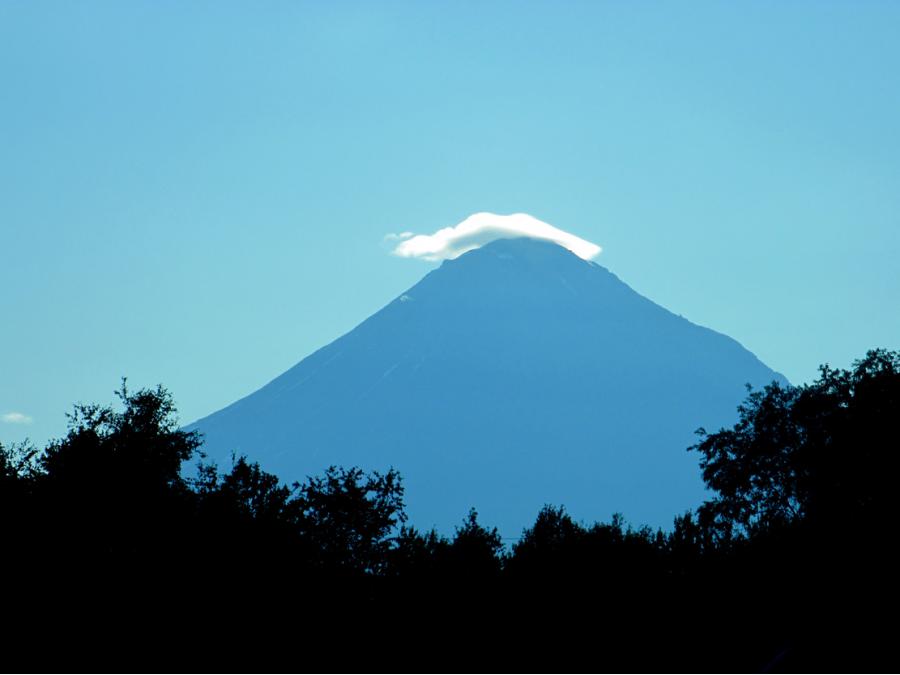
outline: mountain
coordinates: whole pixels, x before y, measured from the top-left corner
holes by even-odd
[[[621,511],[631,522],[669,527],[674,516],[702,502],[704,492],[696,454],[685,452],[700,425],[713,430],[733,423],[747,383],[757,387],[782,378],[732,338],[696,325],[641,296],[605,268],[582,259],[554,243],[529,239],[500,239],[446,262],[353,330],[308,357],[254,393],[190,426],[205,434],[205,451],[223,467],[229,467],[231,452],[243,453],[286,481],[301,480],[333,464],[375,470],[398,469],[403,475],[411,524],[448,533],[475,506],[483,522],[498,526],[505,537],[517,537],[545,503],[565,505],[573,517],[591,522]]]

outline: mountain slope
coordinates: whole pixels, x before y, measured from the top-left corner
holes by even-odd
[[[583,260],[555,244],[527,239],[498,240],[441,265],[408,291],[342,337],[307,358],[253,394],[191,426],[205,433],[207,452],[225,466],[232,450],[245,454],[285,480],[297,480],[333,464],[383,470],[393,466],[404,475],[412,524],[449,531],[473,505],[488,523],[498,525],[505,536],[516,537],[544,503],[565,504],[576,518],[600,519],[620,510],[632,521],[668,526],[675,514],[696,505],[704,497],[696,456],[685,452],[699,426],[714,428],[733,422],[746,382],[758,387],[780,377],[733,339],[693,324],[642,297],[601,266]]]

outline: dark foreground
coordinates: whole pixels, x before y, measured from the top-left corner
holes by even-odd
[[[68,436],[42,449],[0,446],[0,560],[4,671],[504,671],[897,672],[896,650],[898,479],[900,400],[900,354],[874,350],[847,372],[823,368],[819,381],[803,387],[772,386],[748,396],[736,427],[702,435],[694,450],[714,497],[695,512],[677,516],[670,532],[631,527],[620,517],[591,525],[575,523],[561,507],[545,506],[511,549],[471,512],[451,538],[406,527],[401,476],[337,468],[290,487],[240,457],[226,474],[207,466],[188,479],[181,470],[201,447],[201,438],[178,429],[170,396],[163,389],[119,392],[124,409],[77,405]]]

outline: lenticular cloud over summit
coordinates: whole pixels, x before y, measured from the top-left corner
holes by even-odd
[[[551,241],[570,250],[576,255],[586,260],[596,257],[602,250],[599,246],[524,213],[505,215],[482,212],[474,214],[455,226],[441,229],[430,235],[417,235],[407,232],[389,237],[403,240],[393,251],[393,255],[435,261],[455,258],[495,240],[522,237]]]

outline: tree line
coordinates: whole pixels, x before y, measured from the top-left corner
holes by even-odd
[[[227,472],[203,461],[201,435],[179,429],[172,397],[163,387],[130,391],[123,380],[117,406],[75,405],[67,435],[39,450],[27,444],[0,447],[0,522],[4,602],[17,647],[6,649],[25,669],[85,665],[97,670],[123,669],[376,670],[875,670],[896,669],[891,613],[896,594],[897,463],[900,414],[900,353],[874,349],[847,370],[823,367],[814,383],[749,391],[734,427],[699,434],[694,451],[711,497],[695,511],[677,515],[668,531],[630,526],[621,515],[593,524],[578,523],[560,505],[545,505],[514,546],[504,547],[496,529],[481,523],[475,510],[464,516],[452,536],[416,529],[407,523],[401,474],[337,467],[289,486],[244,457],[236,457]],[[192,476],[184,468],[200,458]]]

